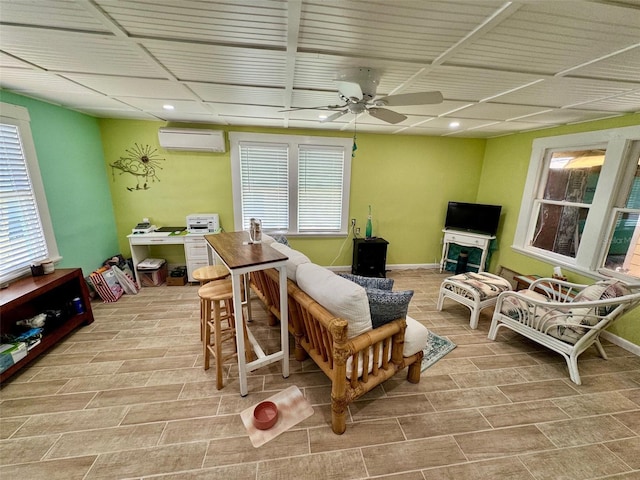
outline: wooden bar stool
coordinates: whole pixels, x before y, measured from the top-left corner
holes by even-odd
[[[236,332],[236,325],[233,304],[232,284],[230,280],[223,280],[209,283],[198,290],[198,294],[201,300],[202,309],[204,369],[208,370],[210,363],[210,354],[214,357],[216,364],[216,388],[220,390],[223,386],[222,372],[224,361],[233,358],[237,355]],[[242,321],[245,340],[245,354],[248,362],[252,356],[246,328]],[[222,347],[225,342],[231,343],[232,351],[223,354]]]
[[[228,269],[222,265],[209,265],[200,267],[193,271],[193,278],[198,281],[203,285],[209,282],[222,279],[229,277],[230,273]]]

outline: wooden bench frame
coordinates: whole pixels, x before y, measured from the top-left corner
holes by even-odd
[[[408,366],[407,380],[412,383],[420,382],[422,351],[408,357],[403,357],[404,336],[406,328],[406,320],[401,318],[352,338],[348,338],[348,322],[333,315],[302,290],[292,280],[287,281],[289,331],[295,339],[294,358],[300,362],[310,356],[331,381],[332,430],[337,434],[342,434],[346,429],[347,408],[349,404],[396,374],[400,370]],[[264,304],[268,312],[276,318],[280,317],[279,277],[275,268],[251,273],[250,284],[252,290]],[[270,321],[270,325],[275,325],[275,321]],[[351,366],[347,372],[347,363]]]

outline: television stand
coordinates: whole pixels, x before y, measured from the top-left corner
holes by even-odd
[[[450,244],[455,244],[461,246],[482,249],[482,254],[480,264],[476,265],[470,263],[469,266],[478,268],[478,272],[484,271],[490,242],[497,237],[489,235],[448,229],[444,229],[442,257],[440,264],[440,272],[442,273],[447,262],[457,263],[457,260],[447,260]]]

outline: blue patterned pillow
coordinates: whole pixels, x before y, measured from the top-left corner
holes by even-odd
[[[272,234],[272,238],[278,243],[280,243],[287,246],[290,246],[287,238],[285,235],[276,234]]]
[[[389,322],[397,319],[406,317],[409,304],[414,292],[413,290],[401,291],[393,291],[378,289],[366,289],[369,303],[372,325],[374,329]]]
[[[369,289],[392,290],[394,282],[394,280],[390,278],[367,277],[345,273],[339,273],[338,275],[351,281],[363,287],[368,290]]]

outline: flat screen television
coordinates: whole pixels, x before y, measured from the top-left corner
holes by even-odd
[[[489,235],[495,235],[498,227],[501,211],[501,206],[495,205],[455,202],[449,202],[445,222],[445,228]]]

